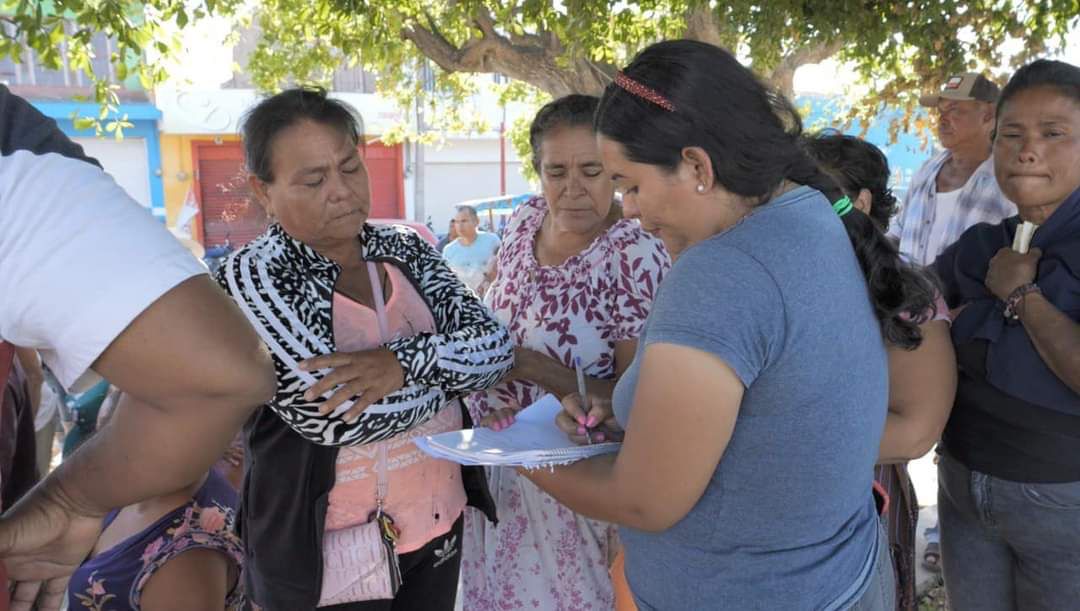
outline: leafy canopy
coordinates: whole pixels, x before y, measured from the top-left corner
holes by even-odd
[[[868,0],[772,0],[768,2],[675,0],[262,0],[253,5],[261,37],[247,67],[259,88],[272,91],[287,82],[328,83],[333,71],[343,65],[360,65],[380,75],[380,90],[407,106],[424,105],[426,118],[437,130],[470,127],[461,102],[476,90],[475,73],[502,73],[518,83],[503,88],[503,99],[536,101],[573,92],[599,94],[617,68],[652,41],[685,36],[725,46],[744,58],[763,77],[790,95],[795,69],[833,57],[853,67],[870,92],[856,101],[847,119],[870,119],[886,106],[909,110],[893,131],[911,129],[918,92],[939,85],[949,73],[1017,65],[1060,47],[1080,16],[1080,0],[911,0],[891,3]],[[116,103],[115,86],[91,72],[89,37],[104,30],[117,41],[112,60],[119,79],[135,73],[147,89],[164,79],[163,61],[177,51],[175,30],[165,26],[194,27],[207,15],[238,16],[247,9],[239,0],[0,0],[0,56],[18,57],[21,45],[29,45],[47,65],[60,66],[65,40],[69,64],[95,77],[95,97],[102,103]],[[76,26],[65,30],[61,24],[66,18]]]

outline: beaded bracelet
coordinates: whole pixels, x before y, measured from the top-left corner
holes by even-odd
[[[1019,314],[1017,309],[1022,299],[1027,295],[1034,292],[1042,292],[1036,283],[1028,283],[1018,287],[1011,292],[1005,302],[1004,317],[1013,321],[1019,320]]]

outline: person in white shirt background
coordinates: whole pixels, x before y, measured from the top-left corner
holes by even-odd
[[[460,206],[452,222],[459,237],[445,247],[443,254],[451,268],[465,283],[482,297],[495,274],[496,255],[501,245],[499,237],[495,234],[479,230],[479,219],[476,209],[470,206]]]

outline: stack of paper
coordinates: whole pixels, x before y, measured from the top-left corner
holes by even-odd
[[[569,464],[585,458],[618,451],[621,443],[596,443],[589,445],[576,445],[555,425],[555,418],[561,410],[560,402],[551,394],[546,396],[519,412],[511,426],[501,431],[484,428],[469,429],[415,438],[414,443],[431,456],[464,465],[517,466],[532,468]]]
[[[1021,254],[1026,254],[1029,250],[1031,240],[1035,231],[1040,226],[1024,220],[1017,228],[1014,236],[1014,240],[1012,249]]]

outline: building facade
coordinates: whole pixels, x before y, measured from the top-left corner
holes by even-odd
[[[108,59],[112,51],[112,41],[101,32],[91,38],[95,56],[92,60],[93,73],[103,76],[118,86],[119,106],[104,122],[122,118],[133,125],[122,130],[122,138],[97,136],[93,129],[76,130],[74,117],[97,117],[100,109],[96,103],[76,100],[93,98],[93,91],[88,78],[80,71],[72,69],[66,63],[58,70],[45,67],[30,48],[23,48],[20,63],[6,57],[0,60],[0,80],[15,93],[27,99],[45,115],[55,120],[60,128],[101,164],[134,199],[144,206],[156,217],[164,221],[166,214],[166,201],[163,187],[158,122],[162,115],[134,76],[123,81],[118,80]],[[8,34],[9,24],[0,22],[0,27]]]
[[[156,91],[156,101],[162,110],[161,137],[163,185],[169,222],[174,223],[186,201],[193,200],[200,209],[192,232],[206,247],[243,244],[265,229],[266,219],[259,205],[252,200],[244,167],[244,154],[239,132],[245,113],[258,102],[259,96],[254,89],[228,89],[182,90],[163,86]],[[401,119],[394,105],[372,94],[333,92],[333,96],[355,107],[365,119],[366,141],[361,150],[371,177],[373,218],[406,218],[405,207],[403,146],[383,144],[376,136]]]

